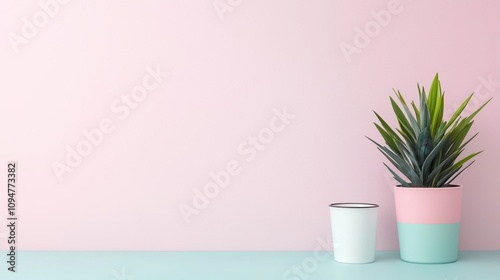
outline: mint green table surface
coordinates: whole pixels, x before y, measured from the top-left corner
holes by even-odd
[[[331,254],[320,252],[321,259],[317,258],[313,252],[38,252],[24,251],[18,252],[17,273],[7,272],[6,252],[2,251],[2,265],[0,265],[0,280],[28,279],[33,280],[154,280],[186,280],[190,279],[217,280],[229,279],[240,280],[251,279],[256,280],[275,279],[304,280],[324,279],[341,280],[345,279],[354,280],[359,279],[368,280],[387,279],[464,280],[500,280],[500,251],[460,251],[458,262],[439,265],[427,265],[407,263],[400,260],[398,252],[388,251],[377,252],[376,261],[370,264],[343,264],[334,262]]]

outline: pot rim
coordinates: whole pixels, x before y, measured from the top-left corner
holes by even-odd
[[[436,190],[443,189],[460,188],[464,188],[462,187],[464,186],[460,185],[453,184],[445,187],[404,187],[401,185],[395,185],[394,188],[405,189],[432,189]]]
[[[334,208],[344,208],[355,209],[359,209],[376,208],[380,206],[378,204],[361,202],[341,202],[339,203],[333,203],[329,205],[329,207]],[[362,206],[353,206],[355,205],[364,205]]]

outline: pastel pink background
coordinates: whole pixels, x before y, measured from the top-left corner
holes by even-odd
[[[417,96],[416,82],[428,87],[435,73],[439,72],[447,98],[447,108],[453,108],[470,93],[479,89],[481,93],[475,103],[498,96],[499,84],[485,88],[480,79],[500,80],[500,1],[400,1],[400,12],[348,61],[339,47],[342,42],[353,44],[355,26],[363,29],[373,18],[372,13],[385,9],[390,1],[273,0],[242,1],[220,19],[211,0],[73,1],[60,7],[58,14],[16,53],[9,40],[9,32],[20,33],[24,16],[29,18],[40,9],[37,1],[4,0],[0,2],[0,158],[2,163],[0,182],[6,182],[6,161],[15,160],[19,163],[18,209],[20,250],[314,250],[318,241],[330,235],[328,203],[362,201],[380,204],[378,248],[384,250],[398,249],[392,183],[382,163],[384,158],[364,136],[379,138],[372,124],[375,119],[372,109],[392,119],[388,97],[396,87],[411,100]],[[481,133],[470,145],[470,151],[486,150],[457,181],[465,187],[460,248],[466,250],[500,250],[500,223],[498,219],[500,136],[499,132],[500,102],[495,99],[476,119],[473,130]],[[65,174],[63,182],[58,181],[51,166],[54,161],[64,162],[66,145],[73,147],[83,139],[82,131],[95,128],[103,118],[110,118],[117,126],[72,173]],[[194,188],[200,189],[211,180],[209,172],[222,170],[230,159],[241,163],[241,172],[187,225],[178,208],[181,203],[191,203]],[[109,106],[141,82],[147,67],[156,65],[172,75],[155,90],[124,120],[119,120]],[[267,126],[274,110],[284,108],[296,116],[250,163],[237,151],[238,145]],[[0,222],[4,225],[6,216],[6,187],[0,193]],[[6,227],[0,228],[0,248],[5,248]]]

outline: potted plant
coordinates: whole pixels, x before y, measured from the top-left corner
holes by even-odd
[[[375,114],[380,123],[375,125],[385,142],[384,146],[368,137],[396,169],[393,169],[384,163],[394,177],[401,184],[394,187],[395,202],[401,260],[418,263],[447,263],[457,261],[459,232],[461,212],[462,186],[453,184],[454,179],[473,163],[472,159],[482,152],[474,152],[459,159],[466,146],[477,134],[465,139],[472,126],[474,117],[491,99],[486,102],[469,116],[460,116],[474,94],[472,93],[451,116],[448,120],[444,120],[444,98],[439,79],[436,73],[428,93],[417,84],[419,95],[418,107],[413,101],[409,106],[399,91],[394,91],[399,104],[391,97],[390,101],[398,124],[398,128],[391,128],[379,114]]]

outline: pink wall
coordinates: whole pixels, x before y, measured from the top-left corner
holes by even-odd
[[[0,180],[6,181],[6,161],[15,160],[19,163],[18,209],[20,250],[312,250],[330,234],[328,203],[343,201],[367,201],[381,204],[378,249],[397,249],[392,183],[382,163],[384,157],[363,136],[368,135],[379,138],[373,126],[373,109],[390,118],[389,96],[396,87],[410,98],[416,98],[416,81],[428,87],[434,74],[439,71],[450,109],[473,91],[478,91],[478,103],[500,92],[500,5],[498,1],[386,1],[223,0],[185,1],[48,1],[16,1],[0,1],[0,97],[0,157],[3,163]],[[499,190],[495,176],[500,174],[498,121],[500,116],[500,103],[495,99],[477,118],[473,131],[481,131],[469,148],[487,150],[457,182],[465,185],[461,246],[465,250],[500,250]],[[0,224],[6,222],[6,191],[4,187],[0,193]],[[6,247],[4,226],[0,228],[0,249]],[[203,199],[194,193],[205,190],[210,197]],[[212,183],[217,175],[224,189]],[[81,159],[69,150],[85,154]]]

